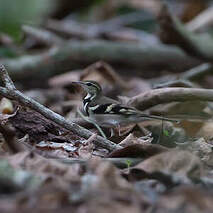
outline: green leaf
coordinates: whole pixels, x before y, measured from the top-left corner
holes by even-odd
[[[132,162],[131,160],[126,160],[127,167],[129,168],[131,166]]]
[[[13,37],[16,41],[20,39],[21,37],[21,25],[24,24],[37,24],[41,21],[43,17],[49,13],[53,7],[51,6],[54,5],[54,1],[46,0],[0,0],[0,32],[6,33],[7,34]]]
[[[168,130],[163,130],[163,134],[168,137],[169,135],[169,134]]]

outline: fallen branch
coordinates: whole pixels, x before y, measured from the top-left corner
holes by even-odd
[[[192,68],[182,73],[178,74],[172,74],[165,76],[160,77],[153,80],[151,80],[151,82],[153,85],[153,89],[163,88],[168,87],[187,87],[196,88],[197,86],[197,85],[190,81],[196,81],[201,79],[205,76],[209,74],[212,74],[213,70],[213,68],[212,64],[208,63],[204,63],[200,65]]]
[[[2,64],[0,67],[0,76],[5,86],[6,87],[0,87],[0,95],[1,95],[10,99],[18,101],[19,103],[31,108],[32,109],[38,112],[44,116],[45,117],[49,119],[68,130],[69,130],[78,135],[86,139],[90,138],[93,134],[93,133],[86,129],[70,121],[67,121],[65,118],[58,114],[45,107],[32,99],[26,96],[22,93],[16,89],[5,68]],[[122,147],[110,141],[99,136],[97,136],[97,137],[94,141],[94,143],[98,146],[105,148],[111,151]]]
[[[170,13],[166,5],[163,5],[163,6],[160,13],[159,12],[158,18],[161,30],[160,37],[163,42],[169,44],[174,44],[180,47],[186,52],[190,55],[206,61],[212,62],[213,60],[213,40],[211,36],[206,34],[198,34],[191,32],[175,17]]]
[[[181,79],[174,79],[176,80],[172,80],[157,84],[152,87],[154,89],[164,88],[169,87],[183,87],[190,88],[194,88],[197,86],[191,82],[187,80]]]
[[[154,69],[158,70],[166,69],[178,72],[195,66],[201,63],[197,60],[188,56],[178,48],[165,46],[166,45],[148,45],[106,41],[102,40],[96,40],[82,41],[72,40],[66,42],[61,46],[54,48],[52,48],[47,52],[34,55],[27,55],[14,59],[1,59],[0,63],[5,65],[9,71],[10,75],[14,80],[23,79],[31,79],[46,78],[65,71],[88,65],[97,61],[102,60],[110,64],[114,65],[118,64],[121,69],[121,65],[124,67],[138,68],[142,70],[146,70]]]
[[[47,28],[58,33],[58,34],[62,34],[68,36],[77,37],[83,39],[99,38],[109,32],[112,32],[131,24],[138,23],[139,21],[143,21],[147,19],[147,14],[144,14],[144,12],[133,12],[133,13],[122,15],[102,22],[97,24],[90,24],[74,21],[76,20],[65,20],[61,21],[55,20],[48,20],[45,25]]]
[[[112,25],[107,21],[102,24],[91,25],[83,23],[72,21],[67,22],[55,20],[49,20],[47,23],[47,28],[50,30],[55,32],[63,37],[82,39],[99,39],[114,40],[118,40],[122,41],[123,40],[139,42],[144,42],[150,44],[160,44],[159,40],[156,35],[151,34],[144,31],[135,29],[128,27],[121,27],[116,25]]]
[[[211,74],[213,70],[213,68],[212,64],[208,63],[203,63],[205,64],[202,64],[191,69],[181,74],[180,74],[178,78],[181,79],[190,80],[194,81],[192,80],[199,80],[203,77],[208,74]]]
[[[39,28],[31,27],[33,26],[23,25],[22,28],[23,32],[31,37],[32,37],[38,41],[45,44],[49,46],[55,45],[59,45],[63,43],[64,41],[63,39],[51,32],[47,30]]]
[[[128,103],[128,104],[137,108],[141,110],[145,110],[156,105],[164,103],[178,102],[193,101],[213,101],[213,89],[208,89],[188,88],[163,88],[161,89],[157,89],[148,91],[131,98]]]
[[[193,19],[189,22],[186,24],[186,28],[190,31],[202,31],[204,28],[211,27],[213,22],[213,7],[211,7],[207,8],[207,9],[203,11]]]

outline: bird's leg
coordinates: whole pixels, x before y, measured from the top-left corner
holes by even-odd
[[[105,134],[99,125],[91,120],[86,116],[83,115],[83,114],[79,109],[78,107],[77,111],[80,116],[81,117],[83,117],[81,118],[88,122],[93,124],[97,129],[101,135],[102,137],[107,138]]]
[[[148,133],[147,135],[140,137],[140,138],[144,140],[148,139],[152,136],[152,132]]]
[[[128,129],[125,130],[121,133],[119,129],[119,136],[123,136],[130,132],[132,130],[128,128]]]
[[[133,128],[133,125],[127,127],[122,129],[122,127],[118,124],[119,125],[116,125],[117,130],[118,128],[118,134],[119,136],[123,136],[130,132]]]
[[[125,135],[127,131],[126,131],[123,133],[121,133],[120,128],[120,126],[116,126],[115,128],[118,129],[118,135],[121,136]],[[115,132],[114,128],[111,128],[110,129],[110,137],[111,137],[115,136]]]
[[[112,138],[115,134],[114,129],[112,128],[110,128],[110,138]]]
[[[121,127],[118,123],[116,126],[118,129],[119,136],[122,136],[120,129],[121,131]]]

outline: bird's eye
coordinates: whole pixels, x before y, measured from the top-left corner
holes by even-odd
[[[87,86],[92,86],[92,84],[91,83],[87,83]]]

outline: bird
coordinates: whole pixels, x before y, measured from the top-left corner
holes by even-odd
[[[159,120],[166,121],[177,122],[176,120],[170,119],[164,117],[152,115],[147,115],[140,111],[135,108],[124,105],[115,100],[108,97],[104,96],[100,84],[95,81],[88,80],[86,81],[81,81],[71,82],[79,85],[86,91],[86,95],[83,99],[83,111],[90,120],[94,123],[101,127],[114,128],[119,128],[123,126],[127,126],[129,124],[134,124],[139,123],[146,120]]]

